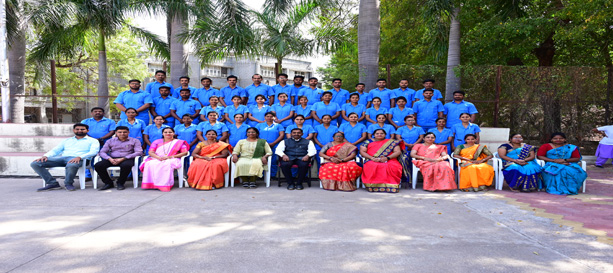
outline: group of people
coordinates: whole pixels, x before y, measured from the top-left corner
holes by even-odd
[[[145,91],[140,90],[140,80],[129,81],[130,90],[120,93],[114,102],[121,111],[121,119],[118,123],[104,117],[104,109],[96,107],[91,110],[92,117],[75,126],[75,139],[97,140],[101,161],[94,166],[105,185],[102,189],[113,188],[113,182],[105,170],[110,166],[120,166],[122,170],[116,186],[121,190],[130,173],[129,169],[136,164],[133,159],[143,153],[149,157],[139,166],[143,177],[142,188],[169,191],[174,183],[173,171],[184,164],[187,168],[187,183],[194,188],[204,190],[222,187],[228,169],[227,158],[234,162],[243,187],[250,188],[257,187],[256,180],[265,170],[276,176],[278,165],[288,181],[288,189],[302,189],[307,169],[314,161],[319,165],[319,176],[325,189],[350,191],[355,189],[355,180],[360,176],[369,191],[397,192],[402,181],[408,182],[413,168],[418,168],[424,176],[424,190],[449,190],[480,191],[490,185],[495,172],[486,162],[494,156],[484,145],[480,145],[479,126],[473,123],[478,112],[472,103],[464,101],[465,92],[455,91],[451,102],[442,105],[440,90],[433,89],[434,79],[423,80],[424,88],[416,91],[408,87],[408,80],[400,80],[398,89],[389,90],[385,79],[378,79],[376,89],[364,93],[365,84],[357,84],[355,93],[342,89],[342,79],[333,79],[333,89],[326,91],[317,88],[318,79],[308,78],[308,86],[303,86],[304,76],[295,75],[292,86],[287,84],[287,75],[279,73],[277,86],[261,84],[262,76],[257,74],[252,77],[253,84],[245,88],[237,86],[237,76],[227,77],[228,86],[217,90],[211,87],[212,81],[208,78],[200,79],[203,87],[198,89],[189,86],[189,77],[181,77],[181,86],[175,89],[165,81],[165,71],[156,71],[156,81],[148,84]],[[513,190],[531,191],[548,187],[543,173],[544,184],[540,182],[540,166],[533,162],[534,156],[524,148],[527,144],[515,141],[516,135],[498,149],[499,156],[505,163],[505,177]],[[93,157],[74,154],[75,145],[65,155],[59,146],[46,156],[84,159]],[[60,187],[53,178],[40,173],[48,184],[40,191]],[[41,172],[48,160],[44,157],[32,163],[32,167]],[[543,159],[547,165],[568,163]],[[85,126],[86,136],[78,138],[77,129],[81,132]],[[459,171],[459,186],[455,182],[455,171]],[[458,165],[449,164],[451,156],[458,161]],[[555,155],[539,154],[539,158],[549,158]],[[71,181],[67,175],[66,189],[70,189]],[[358,156],[363,160],[363,167],[355,161]],[[191,155],[192,160],[180,161],[186,155]],[[149,124],[150,114],[154,121]]]

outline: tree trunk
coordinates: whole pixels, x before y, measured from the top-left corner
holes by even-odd
[[[171,22],[170,36],[169,41],[171,58],[170,63],[170,78],[168,81],[176,87],[180,86],[179,77],[188,75],[188,67],[186,63],[186,52],[185,45],[179,41],[179,34],[184,32],[186,21],[182,15],[176,13],[172,15],[169,14]]]
[[[553,32],[533,51],[539,62],[539,82],[538,84],[543,86],[538,91],[541,95],[541,104],[543,108],[544,120],[541,135],[541,142],[545,142],[549,141],[549,137],[552,133],[561,131],[561,126],[562,122],[561,117],[561,103],[557,93],[557,90],[549,84],[550,80],[549,76],[551,71],[549,67],[553,66],[555,53],[555,42],[553,37],[555,33]]]
[[[450,27],[447,66],[446,82],[445,101],[449,102],[453,100],[453,92],[461,89],[461,78],[455,74],[454,69],[460,65],[460,40],[461,36],[460,31],[460,21],[458,17],[461,8],[457,7],[453,9]]]
[[[11,97],[11,115],[10,120],[14,123],[25,123],[24,119],[25,111],[24,113],[25,89],[25,76],[26,54],[26,41],[27,25],[20,21],[18,25],[18,30],[13,38],[12,42],[8,49],[9,73],[9,78],[10,82],[9,85]],[[42,117],[36,117],[39,119]]]
[[[380,0],[360,0],[359,8],[358,27],[358,48],[359,70],[359,80],[366,85],[366,89],[367,91],[375,88],[376,81],[378,77],[378,70],[380,39]]]
[[[282,58],[277,58],[277,62],[275,66],[275,79],[277,79],[279,74],[281,74],[283,70],[282,71],[282,66],[283,58],[281,57]]]
[[[98,69],[98,93],[97,91],[98,99],[98,107],[102,107],[104,109],[106,117],[110,117],[109,104],[108,76],[107,73],[107,61],[105,39],[104,32],[100,30],[99,37],[99,44],[98,46],[99,50]],[[87,108],[86,111],[90,111]]]

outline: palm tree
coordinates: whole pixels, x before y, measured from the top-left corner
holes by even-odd
[[[379,58],[380,36],[380,0],[360,0],[359,8],[358,27],[358,50],[359,76],[360,82],[365,83],[368,90],[374,88],[378,76]]]

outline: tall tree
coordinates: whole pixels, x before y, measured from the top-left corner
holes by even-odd
[[[380,4],[379,0],[360,0],[358,20],[358,49],[359,71],[359,76],[360,82],[365,83],[368,91],[369,90],[375,87],[376,80],[378,77],[379,57],[380,37]]]

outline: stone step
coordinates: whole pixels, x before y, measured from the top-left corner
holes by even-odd
[[[30,136],[72,136],[73,134],[72,124],[55,124],[33,123],[16,124],[10,123],[0,123],[0,135],[7,135]]]
[[[0,176],[37,176],[30,166],[30,163],[34,160],[44,155],[44,152],[36,153],[14,153],[0,152]],[[51,171],[52,175],[62,176],[64,175],[62,171]]]
[[[13,152],[20,153],[18,152],[29,153],[40,153],[38,152],[46,153],[67,138],[67,136],[29,136],[11,135],[9,136],[0,136],[0,152]]]

